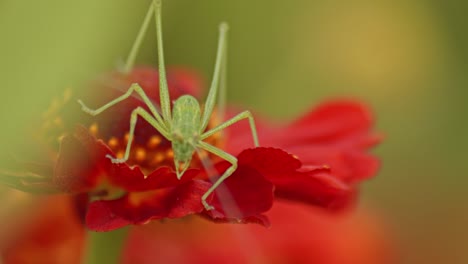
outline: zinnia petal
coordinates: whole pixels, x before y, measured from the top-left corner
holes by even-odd
[[[96,231],[110,231],[131,224],[144,224],[151,220],[167,218],[179,218],[188,215],[199,213],[204,210],[201,200],[201,196],[208,190],[211,184],[200,180],[194,180],[174,187],[139,193],[129,193],[120,199],[110,200],[101,200],[93,202],[89,205],[88,211],[86,217],[86,223],[89,228]]]

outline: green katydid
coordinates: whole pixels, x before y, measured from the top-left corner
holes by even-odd
[[[129,136],[124,157],[119,159],[107,156],[114,163],[122,163],[128,160],[138,117],[142,118],[150,124],[163,136],[172,143],[172,147],[174,154],[174,161],[177,178],[180,179],[189,166],[193,155],[196,151],[201,159],[205,158],[200,154],[200,149],[209,152],[229,162],[231,166],[219,177],[202,197],[201,201],[206,210],[210,210],[214,208],[205,201],[223,181],[233,174],[237,167],[237,158],[230,154],[214,146],[204,142],[205,139],[235,123],[244,119],[248,119],[255,147],[259,146],[258,138],[253,116],[249,111],[244,111],[211,129],[206,130],[212,115],[219,86],[221,90],[219,98],[219,107],[224,108],[224,97],[226,68],[226,43],[228,27],[227,23],[222,23],[219,28],[220,32],[213,78],[204,107],[203,112],[197,100],[192,95],[182,95],[174,102],[171,113],[170,99],[166,77],[163,49],[161,18],[161,0],[153,0],[147,15],[132,49],[125,69],[129,71],[133,65],[134,60],[143,35],[147,28],[150,19],[153,13],[155,14],[158,51],[159,85],[161,113],[148,97],[138,83],[133,83],[126,93],[95,110],[88,108],[82,101],[78,100],[84,112],[94,116],[99,114],[114,105],[132,96],[133,92],[137,93],[147,106],[150,112],[141,107],[134,109],[131,114]],[[222,114],[225,109],[221,109]]]

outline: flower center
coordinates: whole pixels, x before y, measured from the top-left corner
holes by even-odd
[[[130,150],[130,154],[127,163],[130,165],[138,165],[146,174],[159,167],[164,166],[174,167],[174,153],[172,149],[172,144],[155,129],[143,121],[138,121],[145,124],[137,125],[135,132],[134,139]],[[129,133],[127,132],[120,136],[112,135],[105,135],[108,133],[101,133],[99,122],[93,122],[88,128],[90,133],[97,138],[103,140],[106,145],[111,149],[117,158],[123,158],[128,144]],[[221,148],[224,144],[222,132],[218,132],[203,141],[209,144]],[[199,167],[203,166],[196,151],[189,167]],[[210,159],[212,163],[220,159],[214,155],[201,151],[203,159]],[[215,112],[209,123],[208,130],[219,124]]]

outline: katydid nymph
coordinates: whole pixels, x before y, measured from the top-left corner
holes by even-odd
[[[125,153],[122,159],[106,156],[114,163],[122,163],[128,160],[138,117],[140,117],[150,124],[164,137],[171,142],[174,155],[174,164],[177,178],[180,179],[189,167],[195,151],[203,160],[200,150],[206,151],[228,161],[231,165],[213,184],[200,199],[206,211],[214,209],[206,200],[223,181],[233,174],[237,167],[237,158],[219,148],[204,142],[205,139],[235,123],[244,119],[248,119],[250,126],[254,144],[257,148],[259,145],[258,138],[253,116],[249,111],[244,111],[211,129],[207,129],[217,99],[218,89],[222,89],[218,98],[219,107],[224,108],[224,97],[226,66],[226,44],[228,25],[222,22],[219,27],[219,37],[213,77],[204,106],[203,111],[198,101],[192,95],[182,95],[174,102],[171,110],[171,103],[166,76],[163,48],[161,17],[161,0],[153,0],[147,15],[127,61],[126,70],[130,69],[135,58],[136,52],[153,13],[155,14],[159,75],[160,113],[141,87],[138,83],[133,83],[126,93],[95,110],[89,108],[79,99],[83,111],[93,116],[97,115],[118,103],[130,97],[134,92],[139,95],[148,108],[149,112],[142,107],[138,107],[132,111],[130,119],[130,131]]]

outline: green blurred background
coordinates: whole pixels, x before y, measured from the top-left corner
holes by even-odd
[[[375,151],[382,157],[383,167],[379,176],[364,185],[363,200],[384,215],[389,222],[402,254],[402,263],[468,263],[468,215],[466,151],[468,147],[466,114],[468,57],[467,5],[460,1],[317,1],[297,0],[287,1],[251,0],[224,1],[218,0],[166,0],[163,17],[166,58],[167,64],[188,66],[200,71],[205,80],[210,80],[214,59],[219,21],[228,21],[231,27],[229,43],[229,100],[280,120],[292,118],[313,105],[327,98],[340,97],[360,98],[372,105],[378,118],[378,129],[386,134],[386,141]],[[60,1],[56,0],[30,1],[0,0],[0,74],[1,86],[0,123],[2,127],[0,146],[3,154],[12,152],[23,144],[25,132],[53,98],[63,93],[64,88],[79,89],[101,73],[113,69],[126,56],[144,15],[149,1],[141,0]],[[137,62],[153,65],[156,59],[154,36],[150,34],[143,46]]]

